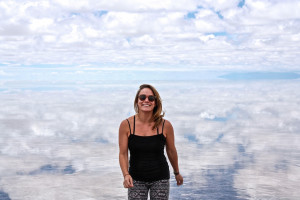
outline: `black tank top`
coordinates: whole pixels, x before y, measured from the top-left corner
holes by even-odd
[[[162,132],[160,135],[157,127],[157,135],[149,136],[141,136],[135,135],[135,115],[134,117],[134,122],[133,133],[131,133],[131,129],[129,121],[127,119],[129,126],[130,131],[130,135],[128,139],[128,147],[130,152],[129,171],[130,174],[134,180],[148,182],[166,179],[169,179],[170,177],[169,167],[166,158],[164,154],[164,147],[166,143],[166,139],[163,133],[163,129],[165,121],[163,121]]]

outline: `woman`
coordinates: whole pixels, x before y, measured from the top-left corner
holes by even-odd
[[[124,178],[123,186],[128,189],[128,199],[147,199],[148,195],[148,191],[150,191],[150,199],[168,199],[169,193],[169,180],[170,176],[169,167],[164,152],[164,146],[166,146],[166,151],[170,162],[173,168],[177,185],[183,185],[183,178],[179,171],[177,151],[175,147],[173,127],[168,120],[163,119],[164,113],[162,115],[162,105],[160,95],[152,85],[142,84],[137,92],[134,102],[134,106],[136,114],[121,122],[119,130],[119,146],[120,150],[119,155],[119,159],[120,165]],[[130,161],[128,164],[128,149],[130,152]]]

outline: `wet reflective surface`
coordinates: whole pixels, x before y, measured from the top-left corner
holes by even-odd
[[[222,80],[206,81],[164,81],[148,82],[155,86],[161,94],[166,114],[165,118],[171,121],[175,129],[177,150],[179,155],[180,169],[186,183],[181,187],[177,187],[172,175],[170,199],[299,199],[300,171],[300,95],[299,80],[238,81]],[[133,99],[140,82],[125,82],[63,83],[0,83],[0,100],[1,104],[0,115],[0,199],[90,199],[126,199],[127,191],[122,186],[122,177],[118,161],[118,129],[120,121],[133,114]]]

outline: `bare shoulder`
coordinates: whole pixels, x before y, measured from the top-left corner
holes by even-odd
[[[164,130],[163,132],[166,138],[167,138],[174,135],[174,132],[173,127],[170,121],[165,119],[164,120]]]
[[[131,121],[133,121],[133,116],[131,116],[129,117],[128,118],[123,120],[120,125],[120,127],[123,126],[128,126],[128,119],[131,124]]]
[[[165,123],[164,121],[164,127],[167,129],[173,129],[173,127],[170,121],[165,119],[164,118]]]
[[[120,124],[120,128],[121,128],[125,127],[126,123],[128,125],[127,119],[124,119]]]
[[[128,124],[127,119],[124,119],[120,124],[119,130],[122,131],[126,130],[127,128],[128,130],[127,126],[128,128]]]
[[[120,124],[119,131],[120,134],[123,134],[121,133],[128,135],[128,137],[130,133],[130,129],[129,128],[133,122],[133,116],[132,116],[128,118],[123,120]],[[129,124],[128,122],[129,120]]]

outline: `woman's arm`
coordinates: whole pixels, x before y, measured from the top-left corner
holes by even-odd
[[[124,177],[124,181],[123,184],[125,188],[133,187],[133,181],[128,171],[128,133],[129,131],[128,124],[127,120],[125,120],[121,122],[119,129],[119,159],[120,167],[122,171]]]
[[[172,125],[169,121],[166,120],[165,123],[166,141],[166,149],[169,160],[173,168],[174,172],[175,173],[176,173],[175,177],[177,182],[177,185],[182,185],[183,183],[183,178],[179,172],[178,159],[177,151],[175,145],[175,140],[174,131]]]

